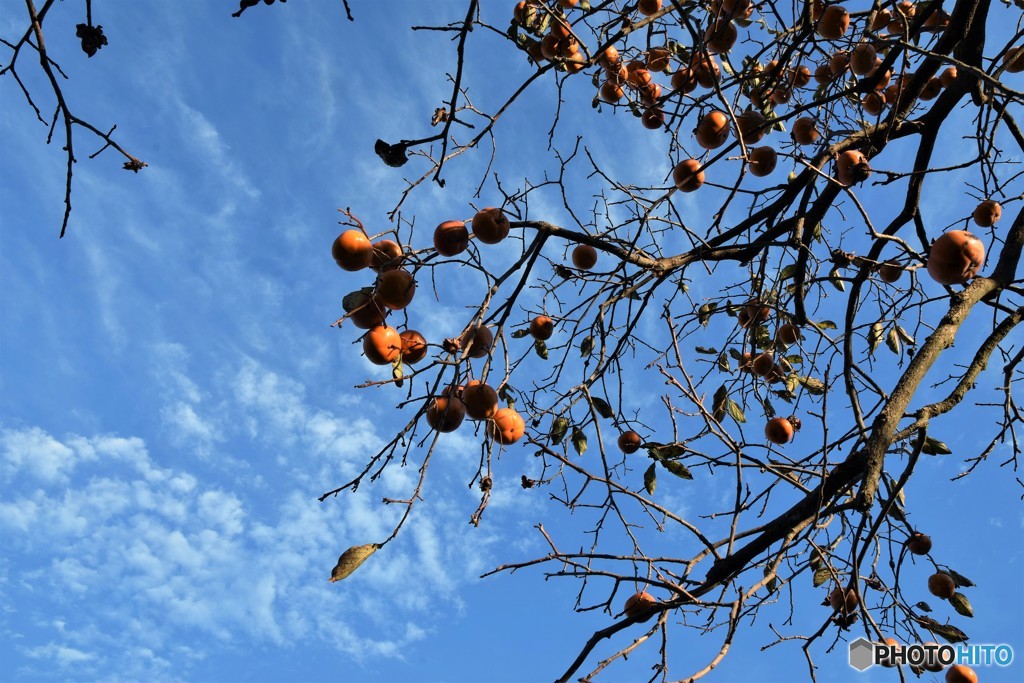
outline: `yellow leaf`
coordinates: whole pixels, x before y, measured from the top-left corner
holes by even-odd
[[[381,546],[372,543],[358,546],[354,546],[348,549],[340,556],[336,565],[333,569],[331,575],[329,582],[334,582],[342,580],[349,576],[367,559]]]

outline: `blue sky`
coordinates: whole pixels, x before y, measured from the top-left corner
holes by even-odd
[[[325,581],[342,549],[387,537],[399,513],[379,500],[409,494],[422,451],[414,450],[409,467],[389,467],[377,483],[320,504],[316,496],[346,481],[404,422],[393,388],[353,389],[382,371],[361,358],[352,328],[332,329],[344,293],[369,283],[334,266],[328,254],[341,207],[351,207],[373,233],[393,228],[386,217],[415,168],[387,169],[372,152],[373,140],[417,136],[449,91],[443,73],[453,67],[453,49],[441,36],[404,28],[465,13],[460,2],[355,3],[356,24],[345,22],[341,2],[260,6],[233,20],[229,3],[118,3],[93,7],[111,42],[90,60],[74,44],[75,7],[58,3],[47,23],[48,46],[70,77],[65,92],[74,111],[100,126],[118,124],[119,141],[150,166],[134,176],[109,152],[87,161],[94,142],[79,133],[72,220],[66,238],[58,241],[64,181],[61,146],[52,145],[9,79],[1,79],[0,149],[0,416],[0,655],[6,680],[175,680],[550,681],[563,671],[592,632],[613,622],[609,614],[573,611],[579,584],[531,569],[479,579],[485,571],[548,552],[534,526],[541,522],[567,548],[579,546],[590,519],[572,518],[542,490],[521,490],[518,476],[540,471],[528,448],[511,447],[496,466],[495,494],[479,529],[466,524],[479,496],[467,487],[479,457],[479,438],[467,429],[441,438],[421,504],[399,537],[342,584]],[[978,642],[1008,642],[1024,655],[1021,492],[1000,451],[971,477],[949,483],[982,442],[964,426],[992,419],[992,412],[969,407],[960,416],[937,419],[933,427],[955,456],[927,459],[907,492],[915,524],[930,532],[947,563],[980,585],[968,593],[978,616],[967,624],[943,604],[932,617],[952,618]],[[589,76],[568,86],[557,138],[564,150],[583,132],[596,159],[631,182],[660,184],[670,163],[664,140],[624,116],[592,111]],[[786,634],[812,633],[826,616],[804,575],[803,583],[748,623],[711,681],[798,680],[807,674],[799,644],[775,645],[769,624]],[[473,197],[490,155],[486,146],[446,168],[447,187],[420,186],[402,208],[417,247],[428,244],[433,225],[496,201],[493,183]],[[544,147],[557,92],[546,82],[504,120],[498,136],[499,170],[511,187],[555,168]],[[474,33],[466,81],[477,106],[492,110],[530,67],[494,35]],[[408,322],[434,341],[460,331],[480,282],[472,271],[454,269],[433,301],[425,285]],[[657,499],[684,516],[728,500],[730,482],[661,480]],[[679,627],[670,630],[671,675],[698,669],[719,646],[718,630],[705,639]],[[947,192],[968,178],[954,176],[929,188],[927,208],[938,232],[970,213],[969,199]],[[889,671],[855,675],[825,640],[813,651],[820,681],[895,680]],[[649,383],[635,376],[623,378],[654,439],[665,426]],[[654,640],[604,680],[641,680],[659,658]],[[570,224],[557,194],[531,196],[530,217]],[[705,219],[714,207],[695,195],[677,199],[683,215]],[[594,201],[582,165],[571,182],[585,211]],[[0,36],[17,35],[25,24],[19,10],[0,15]],[[484,15],[503,28],[513,3],[486,2]],[[1007,670],[985,670],[984,681],[1023,680],[1024,663]],[[715,284],[693,279],[691,298],[714,294]],[[923,585],[931,566],[920,563],[903,571]],[[983,377],[986,401],[1000,374],[993,366]],[[25,61],[23,76],[33,89],[45,85]],[[667,547],[693,542],[676,533],[657,540]],[[510,263],[514,255],[494,250],[487,263]],[[951,140],[943,153],[954,159],[966,142]],[[879,356],[879,375],[897,369],[893,359]],[[694,336],[712,344],[725,327]],[[584,603],[600,602],[602,586],[586,593]],[[801,606],[789,623],[788,599]],[[981,332],[965,330],[966,348]],[[540,306],[535,290],[524,301]]]

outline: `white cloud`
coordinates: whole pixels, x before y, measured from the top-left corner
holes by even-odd
[[[37,428],[14,432],[6,431],[0,434],[0,445],[3,449],[2,455],[2,472],[7,480],[18,470],[28,473],[32,478],[42,482],[51,483],[65,480],[69,471],[74,467],[76,455],[74,451]]]
[[[214,425],[200,417],[195,411],[193,406],[183,402],[177,402],[172,405],[165,407],[161,413],[166,425],[173,430],[176,442],[187,442],[193,439],[205,445],[212,442],[224,440],[219,431]]]
[[[35,659],[41,659],[56,663],[60,668],[65,669],[73,666],[77,666],[95,659],[96,655],[53,643],[28,649],[24,654]]]
[[[207,476],[155,458],[141,439],[108,435],[55,437],[36,427],[0,430],[0,472],[6,484],[0,496],[0,531],[17,557],[3,586],[18,625],[30,619],[45,624],[46,638],[22,641],[21,655],[38,663],[49,657],[64,667],[80,662],[85,675],[101,679],[103,672],[118,670],[134,652],[133,670],[140,676],[187,676],[182,665],[230,643],[265,643],[283,648],[313,638],[358,661],[397,656],[433,629],[437,602],[458,605],[459,584],[478,575],[495,538],[490,530],[467,527],[473,501],[464,492],[472,458],[450,458],[460,472],[445,473],[442,447],[433,463],[435,475],[401,535],[342,585],[325,581],[339,553],[348,546],[386,539],[403,511],[399,505],[381,506],[380,496],[407,497],[415,486],[418,465],[392,463],[377,482],[319,504],[314,497],[324,483],[349,478],[382,443],[370,419],[348,419],[307,403],[304,386],[249,359],[221,379],[238,400],[229,417],[237,424],[250,417],[258,439],[268,451],[290,454],[279,462],[286,476],[267,475],[267,482],[254,491],[214,484]]]

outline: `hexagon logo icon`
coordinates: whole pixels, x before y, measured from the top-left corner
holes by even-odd
[[[849,665],[859,671],[863,671],[874,665],[873,656],[873,644],[865,638],[861,637],[849,644]]]

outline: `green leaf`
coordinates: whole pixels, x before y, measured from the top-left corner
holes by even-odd
[[[706,327],[707,326],[711,316],[717,308],[717,303],[705,303],[698,308],[698,319],[701,325]]]
[[[728,395],[728,391],[724,383],[716,391],[713,397],[712,408],[713,416],[716,421],[720,423],[723,421],[726,415]]]
[[[961,615],[972,619],[974,615],[972,607],[966,596],[956,591],[953,596],[949,600],[950,603],[957,612]]]
[[[600,397],[595,397],[591,396],[590,400],[597,413],[603,418],[610,419],[614,417],[614,412],[608,403]]]
[[[576,278],[576,273],[565,266],[557,263],[554,267],[554,271],[560,278],[567,280]]]
[[[765,585],[770,595],[777,590],[778,580],[777,575],[773,575]],[[767,578],[772,572],[769,566],[766,566],[763,571],[763,575]]]
[[[731,417],[738,423],[745,423],[746,421],[745,415],[742,409],[736,402],[729,398],[727,401],[727,411],[730,417]]]
[[[904,513],[900,507],[895,505],[890,507],[887,514],[891,517],[902,523],[908,522]]]
[[[657,476],[656,467],[656,463],[652,463],[647,469],[644,474],[643,481],[644,479],[644,487],[648,495],[653,495],[655,491],[657,482],[656,480]]]
[[[590,336],[586,336],[582,341],[580,345],[580,351],[582,357],[588,357],[591,353],[593,349],[594,343],[594,339]]]
[[[696,346],[695,351],[700,354],[709,355],[716,355],[719,353],[716,349],[712,347],[708,347]]]
[[[650,445],[646,448],[651,457],[657,459],[674,458],[686,453],[686,448],[678,444],[657,445]]]
[[[727,372],[731,371],[731,366],[729,362],[729,357],[724,351],[718,355],[717,364],[720,370]]]
[[[351,575],[354,571],[381,546],[377,544],[367,544],[351,547],[342,553],[332,571],[329,582],[336,582],[344,579]]]
[[[517,339],[525,337],[529,335],[529,329],[519,329],[521,330],[516,330],[511,333],[512,338]]]
[[[925,436],[925,441],[922,447],[922,452],[928,455],[949,455],[953,453],[950,448],[943,442],[933,438]]]
[[[832,576],[832,573],[828,567],[821,567],[814,572],[813,579],[813,586],[818,587],[824,584],[830,580]]]
[[[914,606],[922,611],[927,613],[933,611],[929,604],[923,601],[918,601]]]
[[[968,635],[955,626],[941,624],[930,619],[931,625],[925,628],[940,636],[948,642],[954,644],[958,642],[962,642],[968,640]]]
[[[510,384],[504,384],[499,387],[498,394],[500,399],[506,403],[509,408],[514,408],[515,404],[514,389]]]
[[[899,336],[894,328],[887,333],[885,341],[888,348],[896,355],[900,355],[901,351],[901,344]]]
[[[348,294],[343,297],[342,306],[346,313],[351,313],[356,309],[370,304],[370,299],[375,289],[371,287],[365,287]]]
[[[586,452],[588,444],[586,435],[580,428],[576,427],[573,431],[571,438],[574,448],[578,455],[582,456]]]
[[[567,432],[569,425],[569,420],[563,416],[553,419],[549,434],[553,445],[557,445],[561,442]]]
[[[947,573],[953,578],[955,583],[957,587],[973,587],[976,585],[970,580],[962,575],[951,569],[946,569]]]
[[[890,497],[892,496],[892,492],[896,489],[897,483],[893,477],[887,473],[884,473],[883,481],[887,492]],[[901,488],[896,495],[895,500],[896,504],[905,508],[906,501],[905,490]]]
[[[798,377],[799,382],[810,395],[817,396],[823,395],[825,393],[826,389],[824,382],[816,378],[803,376]]]
[[[823,557],[819,549],[815,548],[810,553],[809,565],[812,570],[816,571],[823,566]]]
[[[767,349],[773,346],[774,340],[766,325],[759,325],[754,331],[754,345],[760,349]]]
[[[798,267],[797,264],[790,264],[781,269],[778,276],[778,280],[781,281],[795,277],[798,271]]]
[[[546,344],[544,340],[537,339],[534,343],[534,348],[537,354],[540,358],[544,360],[548,360],[548,350]]]
[[[884,334],[884,328],[881,322],[875,322],[868,331],[867,340],[869,347],[870,353],[873,354],[877,348]]]
[[[828,320],[819,322],[815,322],[811,321],[811,323],[820,330],[836,330],[837,326],[835,322]]]
[[[659,460],[663,467],[676,476],[684,479],[691,480],[693,479],[692,475],[688,469],[680,462],[673,460]]]

